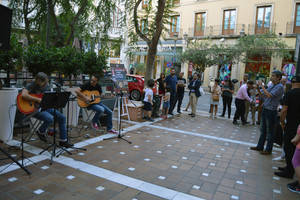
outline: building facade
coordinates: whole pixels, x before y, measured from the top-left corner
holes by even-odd
[[[176,0],[177,7],[175,8],[175,12],[171,19],[170,29],[165,40],[162,39],[161,45],[157,50],[169,48],[171,54],[175,55],[174,47],[176,42],[177,51],[183,51],[188,45],[188,43],[198,40],[208,40],[214,43],[235,44],[236,40],[244,35],[257,35],[271,32],[282,38],[289,47],[292,55],[295,48],[296,42],[296,34],[300,32],[300,0],[228,0]],[[245,73],[249,74],[252,79],[259,74],[267,78],[273,69],[277,69],[290,71],[294,71],[295,64],[293,60],[285,60],[281,58],[272,57],[268,60],[262,60],[258,57],[252,59],[261,61],[254,63],[239,63],[228,67],[231,78],[241,80]],[[204,85],[208,86],[209,80],[216,78],[221,66],[211,66],[204,71]],[[156,72],[163,71],[170,66],[177,66],[168,63],[165,55],[158,51],[158,60],[156,64]],[[180,71],[184,72],[186,76],[192,72],[192,64],[184,63],[176,63],[180,65]],[[131,63],[145,62],[145,51],[140,50]],[[138,45],[142,46],[143,42]]]

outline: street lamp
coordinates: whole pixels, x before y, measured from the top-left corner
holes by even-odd
[[[178,37],[178,33],[176,32],[175,31],[173,35],[174,39],[174,51],[173,64],[175,68],[176,56],[176,44]]]

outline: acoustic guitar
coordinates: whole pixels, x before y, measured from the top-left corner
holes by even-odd
[[[38,109],[39,105],[38,103],[26,100],[23,98],[21,92],[19,95],[18,93],[17,100],[17,104],[18,110],[22,113],[28,115],[26,114],[30,114],[32,113]],[[42,98],[43,94],[28,94],[31,96],[39,98]]]
[[[83,99],[82,100],[79,96],[77,100],[79,106],[83,108],[85,108],[93,104],[97,104],[100,103],[101,100],[99,91],[96,90],[92,91],[85,90],[81,92],[84,93],[82,94],[90,98],[91,100],[91,101],[87,103],[87,101],[86,103]]]

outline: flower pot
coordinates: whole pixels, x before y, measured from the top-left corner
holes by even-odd
[[[0,140],[6,143],[13,139],[13,131],[14,123],[16,112],[16,99],[18,94],[18,90],[14,88],[4,88],[0,90],[0,97],[1,101],[0,106],[0,133]]]

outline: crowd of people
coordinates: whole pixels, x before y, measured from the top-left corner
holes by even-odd
[[[300,92],[300,77],[294,77],[291,82],[287,82],[287,77],[280,71],[276,70],[271,73],[270,83],[266,84],[259,80],[255,81],[249,80],[247,74],[244,75],[243,79],[240,83],[234,101],[236,109],[233,119],[233,125],[239,125],[239,120],[243,126],[250,124],[260,126],[260,135],[257,146],[249,148],[263,155],[272,155],[273,144],[276,143],[282,146],[282,156],[286,163],[286,167],[278,167],[279,171],[274,173],[275,175],[286,178],[293,178],[295,171],[299,181],[291,183],[287,185],[289,190],[300,193]],[[201,95],[201,81],[200,77],[196,72],[189,80],[189,84],[183,77],[184,73],[180,72],[178,78],[175,74],[175,70],[171,69],[170,74],[166,78],[163,72],[157,82],[159,85],[159,94],[162,102],[162,117],[166,120],[167,114],[172,115],[177,102],[177,112],[181,114],[181,106],[186,86],[189,91],[189,102],[185,110],[186,112],[190,106],[191,110],[190,116],[195,118],[198,99]],[[222,81],[216,79],[209,85],[210,99],[210,119],[217,119],[218,106],[221,98],[223,103],[223,112],[219,117],[225,117],[226,111],[229,120],[231,117],[231,107],[235,90],[233,82],[229,79]],[[144,100],[147,109],[150,113],[152,104],[154,80],[149,80]],[[148,112],[146,119],[153,121]],[[248,116],[251,112],[251,122],[248,122]]]

